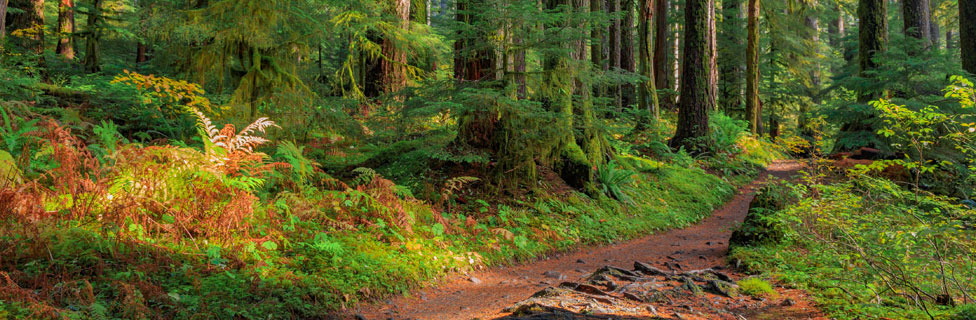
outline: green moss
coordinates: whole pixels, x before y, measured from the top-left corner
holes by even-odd
[[[768,282],[756,277],[750,277],[737,282],[737,284],[741,293],[754,297],[760,298],[764,297],[775,298],[779,296],[779,293],[773,289],[772,285]]]

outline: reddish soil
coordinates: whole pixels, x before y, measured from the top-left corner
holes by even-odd
[[[803,166],[796,162],[777,162],[772,165],[754,182],[741,188],[733,199],[700,223],[689,228],[674,230],[608,246],[585,247],[578,250],[522,265],[497,267],[464,275],[456,275],[433,287],[416,290],[408,296],[397,297],[372,305],[366,305],[354,311],[357,316],[367,319],[491,319],[506,316],[503,310],[541,290],[564,281],[573,281],[605,265],[628,267],[639,261],[664,268],[666,262],[679,264],[682,271],[726,266],[726,257],[732,229],[744,220],[755,190],[771,177],[787,180]],[[793,306],[762,307],[747,313],[758,319],[805,319],[822,317],[802,292],[794,290],[781,290],[784,296],[796,302]],[[563,275],[565,279],[551,278],[553,272]]]

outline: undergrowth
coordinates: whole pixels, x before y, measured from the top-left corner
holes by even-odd
[[[415,177],[435,171],[408,174],[400,169],[343,168],[332,158],[344,155],[341,137],[325,137],[309,151],[292,141],[272,141],[264,137],[277,126],[268,119],[262,118],[240,129],[211,121],[202,111],[211,106],[192,85],[129,73],[119,81],[136,83],[141,89],[170,86],[191,101],[167,100],[167,90],[144,92],[144,97],[178,117],[196,117],[197,135],[193,140],[147,143],[118,132],[124,128],[108,120],[92,126],[77,126],[33,112],[30,106],[7,109],[0,124],[4,143],[0,155],[0,318],[69,318],[266,319],[270,314],[290,318],[320,318],[362,302],[404,292],[454,273],[527,260],[580,245],[610,243],[668,229],[684,227],[701,220],[733,195],[736,187],[781,154],[767,141],[732,132],[733,146],[719,157],[692,157],[684,153],[628,152],[622,144],[613,160],[595,170],[599,186],[590,194],[563,187],[560,180],[542,180],[526,194],[503,197],[471,191],[481,179],[455,172],[443,179],[420,180]],[[408,188],[383,175],[384,171],[409,183]],[[716,168],[743,168],[731,170],[728,177],[717,173]],[[311,158],[310,153],[328,151],[329,157]],[[438,134],[424,141],[444,140]]]

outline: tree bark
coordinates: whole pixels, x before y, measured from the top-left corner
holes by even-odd
[[[819,56],[820,32],[819,19],[815,12],[805,17],[805,24],[807,28],[808,41],[814,46],[813,52],[815,56]],[[819,60],[813,62],[813,70],[810,75],[810,86],[808,89],[808,94],[811,98],[811,104],[815,106],[821,103],[820,93],[821,89],[821,74]],[[809,114],[811,105],[804,102],[800,102],[800,107],[799,114],[797,118],[797,127],[800,131],[800,135],[808,139],[812,143],[812,139],[810,139],[814,134],[809,122]],[[813,4],[816,4],[816,0],[814,0]]]
[[[717,54],[717,32],[715,4],[715,0],[708,0],[707,6],[708,22],[708,51],[710,68],[709,69],[709,80],[708,92],[710,101],[709,103],[716,111],[718,107],[718,77]]]
[[[671,71],[668,64],[668,55],[670,31],[668,19],[669,0],[655,0],[655,7],[650,13],[656,14],[655,18],[654,51],[653,64],[655,84],[657,88],[669,88],[670,84],[667,81]]]
[[[383,55],[387,58],[380,60],[382,73],[383,90],[387,93],[393,93],[398,91],[406,86],[407,76],[405,67],[407,63],[406,53],[397,48],[393,39],[385,38],[383,40],[382,49]],[[398,18],[398,28],[405,30],[409,29],[411,4],[410,0],[393,0],[394,15]]]
[[[923,45],[928,46],[931,44],[930,9],[929,0],[902,0],[902,4],[904,25],[903,29],[906,36],[909,36],[923,41]]]
[[[8,0],[0,0],[0,40],[4,39],[6,35],[6,20],[8,4],[9,4]]]
[[[591,61],[595,68],[600,68],[603,64],[603,49],[602,45],[603,37],[603,29],[595,26],[591,28],[590,51],[590,55]],[[602,5],[604,0],[590,0],[590,13],[601,13],[603,10]]]
[[[75,19],[74,15],[75,9],[74,0],[61,0],[59,3],[58,28],[58,33],[59,41],[56,48],[56,53],[68,59],[75,59],[73,40],[75,29]]]
[[[871,78],[870,71],[875,69],[879,66],[875,60],[876,55],[886,50],[888,37],[887,30],[887,0],[860,0],[858,9],[859,23],[859,54],[858,58],[860,77]],[[871,93],[861,93],[859,101],[863,102],[867,102],[876,97]]]
[[[747,59],[743,54],[743,46],[741,32],[742,28],[741,17],[742,9],[741,0],[722,0],[723,25],[721,29],[723,38],[726,42],[720,47],[719,64],[721,74],[719,79],[721,108],[728,114],[736,110],[741,110],[743,85],[743,62]]]
[[[634,37],[634,9],[635,5],[634,1],[644,1],[642,0],[624,0],[624,5],[622,11],[624,15],[621,21],[620,34],[621,32],[620,65],[622,70],[632,73],[636,72]],[[635,104],[635,88],[633,83],[628,82],[621,85],[621,105],[625,107],[631,106]]]
[[[680,75],[681,40],[682,42],[681,34],[682,24],[676,23],[672,25],[673,33],[671,48],[673,52],[669,60],[671,71],[669,78],[670,88],[677,92],[679,89]],[[677,0],[673,0],[673,12],[675,12],[675,16],[679,15],[680,7]],[[676,94],[673,99],[675,102],[675,107],[677,107],[677,101],[678,97]]]
[[[955,48],[953,48],[953,31],[950,29],[948,29],[945,34],[946,48],[947,51],[950,51]]]
[[[941,39],[940,34],[941,36],[940,26],[938,20],[937,20],[933,9],[930,6],[930,35],[932,43],[933,48],[940,49],[941,45]]]
[[[653,23],[655,5],[652,0],[640,0],[639,29],[638,35],[639,41],[639,73],[647,79],[641,82],[638,91],[638,102],[640,110],[648,110],[657,120],[660,116],[658,111],[660,110],[658,97],[656,92],[655,73],[651,71],[656,61],[652,61],[651,48],[651,27]]]
[[[711,73],[709,33],[708,8],[711,0],[687,0],[685,7],[685,25],[679,108],[676,133],[669,143],[670,147],[675,149],[682,148],[692,153],[699,153],[705,151],[709,143],[707,139],[709,132],[708,121],[709,111],[714,109],[713,102],[709,97],[709,82]]]
[[[86,72],[91,73],[95,73],[101,71],[100,60],[100,46],[102,18],[101,6],[104,0],[93,0],[91,12],[87,16],[87,29],[85,35],[86,39],[85,43],[86,49],[84,60],[83,62]]]
[[[136,58],[136,63],[142,63],[147,61],[148,59],[147,54],[148,50],[148,46],[143,42],[141,41],[137,43]]]
[[[620,0],[608,0],[607,13],[612,17],[608,29],[608,51],[609,55],[608,59],[608,69],[617,73],[621,68],[621,20],[619,15],[621,10],[620,5]],[[619,112],[622,108],[621,85],[618,83],[610,86],[608,94],[614,99],[613,107]]]
[[[960,30],[959,34],[962,63],[963,69],[972,74],[976,74],[976,0],[958,0],[959,12],[959,26]]]
[[[747,42],[746,103],[746,117],[749,122],[751,132],[756,135],[762,134],[760,129],[761,117],[761,107],[759,97],[759,83],[760,77],[758,65],[759,57],[759,31],[758,27],[759,23],[760,0],[749,0],[748,11]]]

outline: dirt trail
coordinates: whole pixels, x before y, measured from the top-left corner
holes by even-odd
[[[553,277],[555,272],[567,279],[575,279],[602,266],[609,265],[631,266],[635,260],[660,265],[667,261],[679,261],[683,269],[688,270],[724,266],[732,229],[746,217],[755,189],[772,176],[781,179],[789,178],[803,166],[797,162],[785,161],[772,164],[757,180],[741,188],[734,198],[699,224],[683,229],[674,230],[608,246],[587,247],[571,252],[522,265],[492,268],[465,275],[458,275],[435,287],[420,289],[407,296],[398,297],[372,305],[365,305],[357,314],[368,319],[491,319],[503,316],[502,310],[544,288],[564,281]]]

